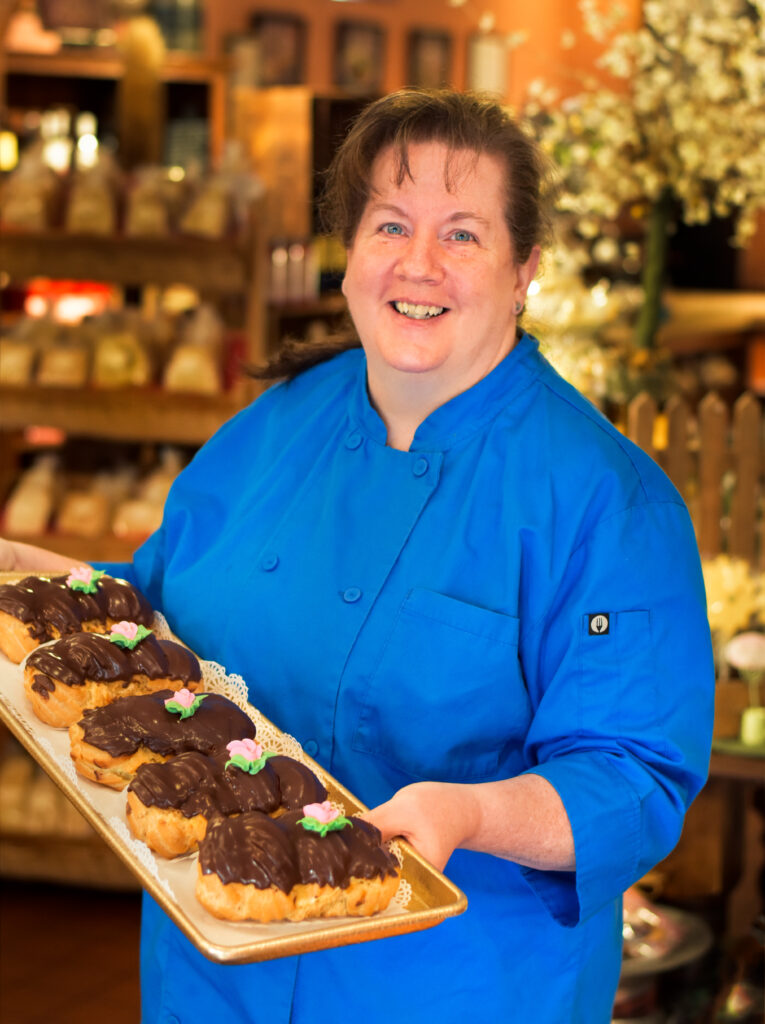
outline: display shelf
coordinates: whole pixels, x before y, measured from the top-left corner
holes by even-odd
[[[28,387],[0,387],[0,426],[5,430],[37,425],[57,427],[71,435],[114,440],[159,441],[201,445],[246,403],[248,396],[243,388],[217,395],[198,395],[168,392],[157,389],[104,390]]]
[[[765,777],[765,747],[748,747],[738,741],[714,740],[710,764],[710,776],[714,777],[762,782]]]
[[[120,81],[124,72],[123,60],[117,49],[111,47],[64,50],[52,54],[38,53],[5,53],[0,46],[0,107],[7,91],[9,78],[80,80],[84,79],[103,82]],[[226,86],[229,69],[229,59],[224,55],[213,57],[201,54],[178,51],[168,51],[159,70],[159,80],[169,86],[176,85],[200,84],[208,88],[208,114],[210,122],[210,155],[214,162],[219,161],[224,152],[226,125]],[[2,36],[2,18],[0,14],[0,39]]]
[[[129,562],[132,558],[133,554],[143,541],[143,537],[121,538],[111,534],[105,534],[90,538],[49,532],[40,535],[28,536],[5,535],[7,540],[31,544],[70,558],[75,562]]]
[[[191,236],[174,236],[162,238],[135,238],[124,236],[75,235],[62,231],[26,232],[5,227],[0,236],[0,269],[17,281],[40,277],[102,281],[125,285],[155,284],[159,285],[184,284],[205,294],[229,295],[246,293],[251,285],[250,274],[251,258],[244,244],[231,240],[214,240]]]
[[[0,722],[0,877],[50,881],[82,885],[96,885],[100,888],[135,890],[137,886],[133,875],[63,794],[17,742],[4,724]]]
[[[134,877],[99,836],[94,832],[92,837],[67,839],[59,836],[54,832],[48,835],[16,835],[0,832],[0,877],[31,880],[123,891],[139,891],[140,887]]]
[[[58,51],[52,54],[11,52],[4,57],[5,73],[47,77],[117,79],[122,75],[123,61],[116,49],[110,47]],[[165,56],[160,73],[162,80],[168,82],[210,82],[218,76],[226,73],[227,65],[225,58],[212,58],[197,54],[170,50]]]
[[[658,341],[674,350],[691,351],[718,350],[720,337],[735,339],[741,344],[743,334],[765,330],[765,292],[720,292],[685,290],[668,290],[663,297],[663,303],[667,313],[667,319],[658,332]]]

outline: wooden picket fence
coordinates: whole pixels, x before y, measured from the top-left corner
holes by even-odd
[[[627,411],[627,434],[661,465],[685,499],[693,519],[702,556],[709,557],[722,553],[745,559],[765,571],[765,415],[761,404],[753,394],[744,392],[730,408],[715,392],[709,392],[693,411],[680,396],[672,396],[661,410],[650,395],[643,393],[632,399]]]

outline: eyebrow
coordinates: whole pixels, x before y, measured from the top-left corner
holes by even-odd
[[[449,223],[466,220],[471,220],[477,223],[488,226],[490,221],[476,213],[469,211],[456,211],[447,217],[446,222]],[[405,211],[394,204],[382,202],[374,202],[370,204],[370,212],[377,213],[386,211],[394,214],[406,219],[407,215]]]

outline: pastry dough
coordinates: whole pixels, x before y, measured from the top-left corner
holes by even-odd
[[[103,707],[87,709],[80,720],[69,727],[71,757],[78,772],[93,781],[121,790],[132,780],[139,765],[162,761],[192,749],[207,755],[224,749],[232,739],[255,738],[256,726],[245,712],[221,693],[196,694],[200,699],[196,710],[186,718],[167,708],[166,701],[172,701],[174,694],[169,690],[161,690],[152,694],[120,698]]]
[[[200,844],[196,896],[215,917],[235,921],[252,919],[261,922],[281,920],[300,921],[317,917],[367,916],[385,909],[398,889],[400,873],[396,860],[381,844],[379,829],[360,818],[351,819],[340,829],[322,835],[303,827],[311,806],[274,819],[256,811],[212,822]]]
[[[104,634],[82,632],[62,638],[33,652],[27,659],[24,670],[24,687],[34,712],[45,723],[63,729],[82,719],[84,709],[101,707],[120,697],[149,693],[163,689],[179,690],[184,687],[193,692],[201,683],[201,669],[196,656],[181,644],[167,640],[159,640],[150,632],[131,650],[120,647]]]
[[[139,766],[128,790],[127,803],[128,824],[134,835],[163,857],[173,857],[193,851],[206,831],[208,823],[214,819],[253,810],[277,815],[288,809],[327,799],[327,791],[319,780],[303,763],[286,756],[268,756],[261,768],[253,774],[230,762],[230,752],[211,756],[190,752],[181,754],[164,763]]]
[[[41,644],[57,638],[82,631],[103,632],[119,621],[127,621],[148,627],[153,619],[153,610],[144,596],[129,583],[86,568],[77,568],[68,576],[29,576],[16,583],[0,585],[0,650],[13,662],[18,663]],[[79,583],[92,589],[77,589]]]

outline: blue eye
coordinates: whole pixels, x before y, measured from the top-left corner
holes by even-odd
[[[463,242],[464,241],[475,241],[475,235],[464,229],[459,229],[453,232],[452,237],[455,241]]]
[[[384,233],[390,235],[399,235],[403,234],[403,229],[401,225],[396,223],[387,223],[382,226],[380,230]]]

